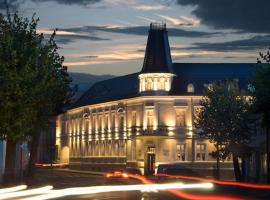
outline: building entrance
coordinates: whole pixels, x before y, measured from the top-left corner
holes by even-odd
[[[146,174],[149,175],[153,175],[155,172],[155,147],[148,147],[147,154],[147,170]]]

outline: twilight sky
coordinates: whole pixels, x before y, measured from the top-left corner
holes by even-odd
[[[172,52],[173,62],[255,62],[259,51],[266,51],[270,44],[270,0],[153,0],[31,0],[8,0],[11,8],[19,10],[20,14],[26,17],[31,17],[34,12],[40,18],[39,31],[49,35],[55,27],[59,29],[57,39],[60,48],[60,54],[65,56],[65,64],[69,67],[69,71],[96,74],[106,74],[121,75],[139,71],[142,66],[147,37],[147,33],[150,22],[166,22],[168,29],[169,39]],[[5,9],[4,0],[0,0],[0,9]]]

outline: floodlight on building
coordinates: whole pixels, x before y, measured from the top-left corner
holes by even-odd
[[[174,136],[174,132],[173,131],[169,131],[168,134],[170,136]]]

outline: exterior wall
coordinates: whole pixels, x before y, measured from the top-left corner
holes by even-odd
[[[259,115],[256,124],[254,137],[252,140],[252,145],[251,143],[252,150],[249,154],[244,160],[244,165],[245,175],[246,181],[259,182],[267,182],[267,167],[266,140],[266,130],[262,128],[261,119]]]
[[[194,111],[199,104],[200,97],[184,96],[145,96],[135,98],[110,102],[82,107],[70,110],[63,114],[57,117],[56,140],[56,144],[58,147],[58,156],[59,162],[66,163],[73,165],[83,165],[90,169],[96,169],[103,167],[108,169],[121,168],[128,168],[132,170],[138,170],[143,174],[149,172],[149,159],[154,159],[155,170],[159,164],[166,163],[180,163],[196,168],[213,168],[215,161],[209,154],[214,148],[212,144],[197,137],[195,133],[193,125]],[[198,145],[206,150],[200,149],[201,153],[197,148]],[[182,148],[180,153],[179,148]]]

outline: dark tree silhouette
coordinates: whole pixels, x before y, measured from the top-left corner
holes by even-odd
[[[36,151],[35,149],[39,134],[37,134],[40,130],[45,129],[50,117],[61,111],[69,102],[71,91],[69,84],[71,80],[67,72],[67,68],[63,65],[64,58],[58,54],[58,48],[54,40],[55,32],[47,39],[41,34],[37,33],[37,26],[38,20],[34,16],[30,19],[22,18],[16,13],[12,15],[8,11],[6,16],[0,14],[0,135],[1,139],[7,140],[7,145],[6,166],[7,172],[11,172],[14,167],[14,147],[16,143],[28,140],[31,145],[31,164],[33,164]]]
[[[209,85],[208,89],[204,92],[204,96],[200,103],[201,107],[199,110],[195,120],[195,126],[199,131],[200,136],[210,140],[216,148],[216,150],[212,152],[212,156],[217,159],[217,172],[218,170],[217,179],[219,176],[220,160],[224,160],[232,155],[236,180],[242,180],[242,176],[238,160],[240,156],[243,158],[251,138],[252,132],[248,125],[250,120],[249,118],[250,114],[250,103],[245,94],[240,91],[237,81],[224,81],[226,82],[219,81]]]
[[[260,114],[262,118],[262,124],[264,128],[265,126],[266,132],[266,142],[267,164],[267,182],[270,183],[270,129],[270,53],[269,51],[266,53],[260,53],[260,58],[258,58],[257,62],[257,66],[255,74],[252,80],[252,84],[254,87],[253,91],[252,89],[252,94],[254,97],[254,104],[255,112]]]

